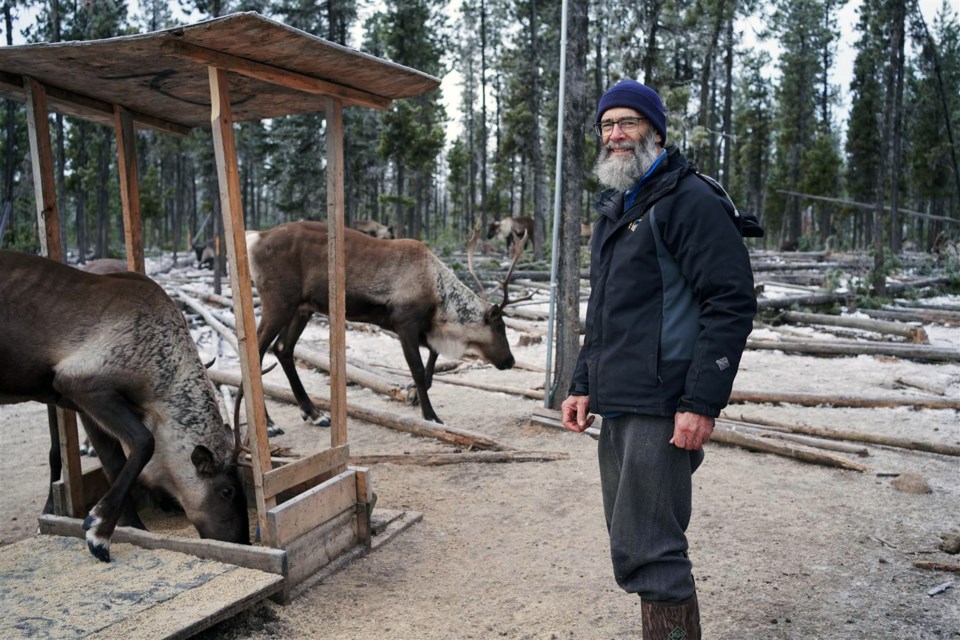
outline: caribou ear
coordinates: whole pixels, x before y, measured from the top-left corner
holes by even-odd
[[[215,459],[211,451],[206,447],[202,445],[197,445],[191,454],[191,459],[198,473],[202,477],[213,477],[218,471]]]

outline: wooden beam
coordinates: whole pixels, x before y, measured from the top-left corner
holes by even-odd
[[[256,336],[256,325],[252,302],[252,287],[246,248],[242,204],[227,74],[225,70],[209,67],[209,76],[211,99],[211,122],[221,201],[221,208],[226,240],[241,370],[248,426],[259,527],[265,544],[274,547],[278,546],[267,527],[266,513],[276,505],[275,498],[264,495],[263,475],[272,468],[266,424],[266,417]]]
[[[325,450],[290,462],[265,473],[263,480],[264,494],[268,497],[274,497],[286,490],[315,478],[319,475],[333,470],[335,474],[340,472],[335,470],[346,465],[349,458],[349,448],[347,444],[339,447]]]
[[[346,418],[347,414],[346,399],[346,364],[345,343],[346,339],[345,296],[344,201],[344,162],[342,105],[339,99],[328,98],[326,102],[325,118],[326,122],[325,132],[327,159],[326,171],[327,177],[328,276],[328,302],[330,367],[331,447],[337,447],[347,443]]]
[[[113,106],[106,102],[57,87],[46,85],[48,109],[61,114],[86,120],[106,126],[113,126],[114,115]],[[188,136],[192,128],[156,117],[131,110],[131,115],[136,125],[173,135]],[[27,98],[24,86],[24,77],[0,71],[0,96],[25,103]]]
[[[278,67],[262,63],[175,39],[171,39],[161,44],[161,51],[166,54],[208,64],[265,82],[308,93],[334,97],[346,104],[361,106],[384,110],[390,107],[392,100],[378,95]]]
[[[125,526],[116,527],[112,540],[115,543],[130,543],[146,549],[164,549],[188,554],[204,559],[228,563],[285,576],[289,573],[287,553],[281,550],[208,539],[183,538],[172,535],[165,535]],[[44,534],[84,538],[85,532],[79,519],[48,515],[42,515],[39,519],[39,531]]]
[[[59,262],[63,262],[63,252],[60,239],[60,224],[54,174],[54,165],[49,126],[46,88],[40,83],[25,77],[24,86],[26,92],[28,133],[31,155],[40,245],[40,254]]]
[[[129,111],[120,105],[114,105],[114,125],[116,137],[121,200],[124,225],[124,235],[128,269],[134,272],[145,274],[141,212],[135,137],[132,117]]]

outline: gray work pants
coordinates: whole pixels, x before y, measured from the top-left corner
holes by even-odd
[[[691,514],[692,474],[703,460],[703,450],[689,452],[669,444],[674,428],[674,418],[633,414],[622,414],[616,417],[604,418],[598,445],[598,454],[605,516],[610,539],[611,554],[616,582],[627,592],[639,594],[644,601],[679,602],[693,596],[694,586],[685,533]]]

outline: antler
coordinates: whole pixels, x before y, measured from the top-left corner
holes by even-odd
[[[475,248],[479,238],[482,221],[478,219],[473,229],[467,244],[467,257],[468,271],[475,281],[480,297],[487,302],[486,292],[480,280],[476,274],[473,267],[473,256]]]
[[[513,239],[513,257],[507,273],[502,283],[503,293],[503,299],[499,306],[501,310],[511,303],[515,303],[531,299],[534,294],[532,293],[519,299],[513,300],[509,300],[509,282],[515,267],[521,255],[529,233],[525,229],[522,236],[515,231],[512,231]]]

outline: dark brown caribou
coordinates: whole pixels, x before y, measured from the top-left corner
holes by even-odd
[[[379,240],[350,229],[344,229],[346,319],[374,324],[397,333],[416,388],[424,419],[441,422],[428,397],[438,353],[456,359],[466,352],[473,352],[502,370],[514,366],[501,311],[507,300],[495,306],[479,298],[420,241],[408,239]],[[271,345],[288,379],[305,420],[317,421],[323,418],[309,398],[300,381],[294,361],[294,348],[312,312],[328,313],[328,237],[326,223],[303,221],[288,223],[267,231],[249,231],[246,237],[251,273],[261,300],[262,317],[257,333],[261,359]],[[430,353],[425,367],[420,352],[421,345]]]
[[[240,447],[235,436],[222,421],[215,393],[179,308],[155,281],[135,273],[90,274],[42,257],[0,250],[0,362],[0,403],[39,401],[80,412],[112,486],[84,519],[88,549],[99,560],[110,561],[109,543],[135,481],[164,490],[177,500],[202,537],[249,544],[248,514],[237,462]]]
[[[527,242],[533,243],[534,226],[533,219],[529,217],[504,217],[501,220],[490,222],[487,231],[487,239],[491,240],[496,238],[505,241],[508,249],[512,251],[513,245],[517,238],[525,237]]]

